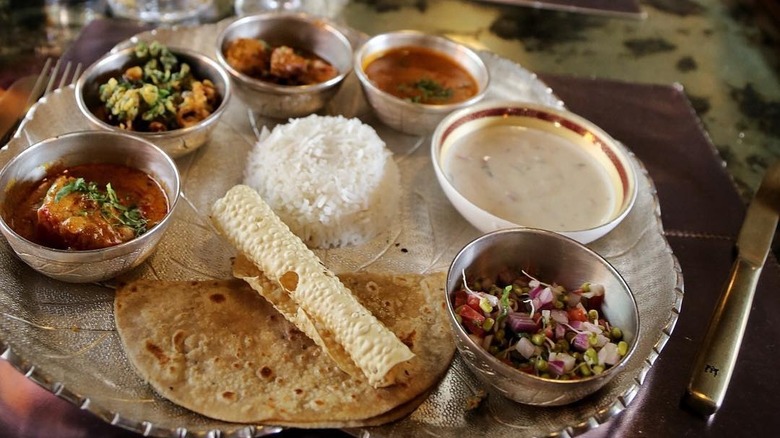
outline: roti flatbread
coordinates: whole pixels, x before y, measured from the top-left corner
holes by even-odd
[[[302,331],[330,356],[341,370],[357,378],[361,377],[363,373],[350,357],[346,350],[337,341],[333,333],[299,307],[287,291],[282,288],[278,283],[272,281],[268,278],[242,254],[239,254],[233,263],[233,275],[245,281],[274,307],[278,312]]]
[[[179,405],[209,417],[231,422],[260,423],[302,427],[350,427],[394,420],[407,414],[423,401],[426,393],[440,378],[449,366],[455,348],[446,316],[443,274],[427,275],[389,275],[358,273],[339,276],[359,301],[414,352],[414,358],[399,365],[400,372],[407,377],[402,383],[384,388],[373,388],[366,376],[352,376],[342,371],[328,355],[243,281],[172,282],[142,280],[121,287],[116,293],[115,306],[116,325],[129,359],[138,372],[162,396]]]

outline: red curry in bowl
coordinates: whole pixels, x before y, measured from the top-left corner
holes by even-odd
[[[434,105],[452,104],[465,101],[477,94],[478,86],[474,77],[455,61],[446,55],[430,48],[414,46],[405,46],[388,50],[367,63],[363,70],[376,87],[399,98],[415,103]]]
[[[36,182],[14,185],[9,192],[3,216],[10,227],[21,236],[32,242],[55,249],[72,250],[91,250],[109,247],[135,239],[159,223],[169,211],[169,203],[166,195],[158,182],[143,171],[123,165],[93,163],[64,168],[55,167],[49,170],[44,178]]]

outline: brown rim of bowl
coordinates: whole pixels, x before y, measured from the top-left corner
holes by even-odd
[[[561,232],[585,232],[598,229],[617,220],[622,220],[630,211],[638,196],[635,172],[627,169],[631,166],[626,157],[618,157],[610,143],[619,148],[619,142],[593,123],[574,113],[541,105],[519,102],[498,101],[485,103],[475,107],[458,110],[447,116],[436,129],[432,136],[432,150],[434,166],[441,169],[440,156],[441,146],[456,129],[472,121],[487,117],[501,117],[505,116],[529,118],[557,124],[578,135],[592,138],[591,142],[599,147],[613,166],[618,174],[623,195],[619,207],[608,222],[588,228],[573,230],[565,230]]]

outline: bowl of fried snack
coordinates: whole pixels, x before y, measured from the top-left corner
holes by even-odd
[[[139,265],[153,253],[169,225],[179,197],[180,179],[177,166],[167,154],[150,142],[127,133],[102,131],[81,131],[50,138],[31,146],[12,158],[0,172],[0,230],[17,256],[30,267],[49,277],[66,282],[81,283],[104,281],[124,273]]]
[[[215,61],[200,53],[185,49],[168,47],[156,41],[149,42],[141,41],[132,46],[111,52],[92,64],[82,75],[76,85],[76,97],[79,108],[93,126],[103,130],[128,132],[152,142],[174,158],[188,154],[205,144],[227,106],[231,93],[231,85],[228,75]]]
[[[229,74],[240,99],[257,114],[261,116],[284,119],[309,115],[322,109],[340,89],[345,79],[352,70],[352,46],[347,36],[335,26],[322,19],[304,14],[292,13],[270,13],[243,17],[230,24],[219,36],[217,46],[217,59]]]

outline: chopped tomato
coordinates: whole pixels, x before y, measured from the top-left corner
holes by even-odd
[[[586,304],[587,309],[590,309],[601,310],[601,306],[603,302],[604,298],[604,295],[595,295],[587,299]]]
[[[461,316],[463,325],[472,333],[481,336],[484,334],[484,330],[482,326],[485,320],[485,316],[480,312],[476,311],[468,305],[461,308],[460,316]]]
[[[480,305],[480,298],[477,296],[472,294],[468,294],[467,301],[468,306],[469,306],[480,313],[482,311]]]
[[[576,307],[570,308],[567,310],[569,321],[580,321],[584,322],[588,320],[586,310],[579,303]]]
[[[467,299],[468,293],[464,290],[460,290],[455,293],[454,302],[454,307],[457,308],[467,303]]]
[[[484,336],[484,329],[480,326],[475,324],[471,321],[463,320],[463,324],[469,332],[480,337],[480,338]]]

